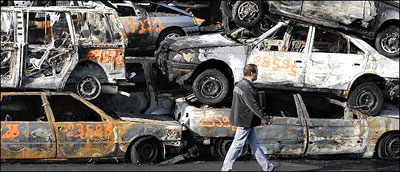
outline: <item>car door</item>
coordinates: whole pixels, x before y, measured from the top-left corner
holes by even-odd
[[[27,50],[25,55],[24,53],[23,77],[21,87],[26,88],[35,88],[58,89],[63,88],[66,80],[73,67],[78,63],[78,53],[77,48],[74,44],[74,34],[70,16],[70,13],[66,12],[48,12],[43,10],[39,11],[33,11],[27,12],[28,20],[27,27]]]
[[[2,8],[1,11],[1,73],[1,87],[8,88],[15,88],[19,87],[20,80],[21,76],[21,70],[25,44],[25,28],[24,21],[25,17],[22,11],[18,10],[7,10]]]
[[[330,110],[317,110],[312,104],[317,101],[315,97],[311,97],[305,102],[300,95],[299,100],[304,108],[304,116],[306,120],[308,133],[308,141],[306,155],[319,155],[342,154],[358,154],[364,152],[368,144],[368,134],[367,121],[364,119],[359,119],[353,115],[343,115],[345,114],[342,107],[337,106],[338,112]]]
[[[320,29],[313,27],[314,34],[312,47],[310,50],[310,55],[307,64],[305,75],[305,83],[308,87],[321,88],[345,90],[349,88],[349,85],[355,76],[364,71],[367,60],[366,54],[348,39],[347,39],[342,35],[335,32]]]
[[[55,94],[47,97],[50,104],[55,121],[55,128],[57,135],[57,158],[76,158],[111,157],[116,156],[115,148],[116,132],[112,121],[110,117],[104,116],[103,112],[92,104],[75,95],[59,95]]]
[[[269,93],[264,97],[268,97],[267,101],[267,107],[266,111],[268,115],[273,116],[273,122],[269,125],[263,125],[256,127],[256,131],[261,147],[266,154],[294,155],[303,155],[306,150],[307,139],[307,135],[306,124],[302,115],[300,109],[296,108],[296,103],[294,99],[294,95],[290,94],[273,94]]]
[[[304,73],[303,73],[307,56],[307,40],[310,39],[308,35],[309,29],[308,27],[282,27],[276,34],[262,42],[251,50],[247,60],[247,64],[252,63],[258,65],[258,78],[255,82],[267,87],[277,87],[282,88],[282,86],[297,87],[302,87],[304,83]]]
[[[48,106],[44,101],[44,97],[38,93],[32,93],[26,94],[22,93],[14,94],[10,94],[2,92],[1,97],[1,159],[31,159],[52,158],[56,158],[56,136],[50,119],[51,119]]]
[[[151,49],[151,43],[153,40],[153,26],[152,19],[148,15],[147,11],[141,7],[136,5],[132,7],[128,6],[122,6],[118,5],[120,17],[121,22],[123,23],[126,34],[128,39],[128,43],[127,47],[128,53],[146,51]],[[122,11],[126,11],[123,14]]]

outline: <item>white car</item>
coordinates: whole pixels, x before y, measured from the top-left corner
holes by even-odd
[[[375,115],[379,113],[385,98],[398,100],[399,62],[395,59],[388,58],[380,54],[366,42],[358,38],[335,31],[302,24],[293,25],[281,22],[262,35],[254,39],[237,39],[219,34],[205,35],[190,37],[169,39],[163,42],[155,54],[159,68],[169,79],[183,85],[190,85],[197,99],[202,103],[212,105],[221,103],[224,99],[229,100],[229,95],[232,91],[235,82],[239,81],[243,76],[243,67],[247,64],[252,63],[257,65],[259,70],[258,78],[255,83],[260,88],[307,91],[325,93],[329,93],[348,100],[349,105],[371,115]]]

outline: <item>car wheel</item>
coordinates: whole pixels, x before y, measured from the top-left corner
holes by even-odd
[[[217,104],[221,102],[225,99],[228,94],[229,88],[229,83],[227,77],[222,73],[218,70],[214,69],[208,69],[199,74],[194,81],[192,87],[194,93],[198,101],[199,101],[204,104],[213,105]]]
[[[352,107],[354,107],[362,112],[367,114],[373,116],[377,115],[381,109],[383,104],[383,95],[380,88],[374,83],[372,82],[366,82],[359,85],[351,92],[348,100],[348,104]]]
[[[274,23],[270,20],[264,20],[260,22],[256,27],[252,28],[251,29],[251,30],[254,34],[256,37],[260,36],[264,33],[268,31],[270,29],[276,24]]]
[[[384,159],[399,159],[400,150],[399,141],[399,133],[390,133],[392,134],[385,135],[379,143],[377,149],[377,153],[379,158]]]
[[[161,32],[157,40],[156,47],[157,50],[159,46],[162,41],[168,38],[179,37],[184,35],[185,34],[180,31],[181,30],[175,29],[168,29],[170,30],[165,30]]]
[[[100,82],[96,77],[90,76],[83,76],[76,85],[76,90],[77,94],[87,100],[92,100],[98,97],[101,91],[101,86]]]
[[[259,1],[237,1],[234,5],[232,11],[232,16],[234,21],[238,26],[246,28],[252,28],[257,26],[260,21],[263,17],[264,13],[263,3]]]
[[[375,42],[376,49],[377,49],[379,53],[390,58],[398,58],[399,56],[399,49],[400,51],[399,44],[399,40],[400,34],[399,27],[394,25],[392,25],[388,27],[379,32],[377,35]]]
[[[161,152],[160,145],[150,137],[145,137],[140,139],[134,143],[131,149],[131,160],[133,164],[149,164],[153,163],[158,160],[159,156],[160,158]]]
[[[215,159],[220,160],[224,160],[227,153],[233,141],[233,139],[231,138],[222,138],[218,139],[213,147],[214,147],[214,150],[210,152],[214,153],[212,155]],[[248,154],[250,150],[248,143],[246,142],[242,149],[240,151],[238,155],[238,158]]]

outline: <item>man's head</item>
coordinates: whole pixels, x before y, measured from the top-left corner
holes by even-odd
[[[253,81],[257,80],[258,70],[256,65],[254,64],[248,64],[244,67],[243,71],[244,77],[245,77]]]

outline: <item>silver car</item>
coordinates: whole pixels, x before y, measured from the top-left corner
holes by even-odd
[[[259,70],[258,80],[254,83],[261,88],[308,91],[310,92],[329,93],[348,100],[349,105],[371,115],[379,113],[385,98],[398,98],[399,80],[399,62],[379,54],[374,48],[361,39],[335,31],[302,24],[283,26],[286,24],[281,22],[256,39],[237,39],[219,34],[203,35],[196,37],[192,37],[169,39],[163,42],[156,54],[157,62],[161,71],[171,80],[181,85],[189,85],[199,101],[205,104],[214,105],[229,100],[229,95],[232,91],[234,83],[239,81],[243,76],[243,67],[247,64],[252,63],[257,65]]]

